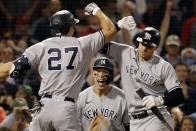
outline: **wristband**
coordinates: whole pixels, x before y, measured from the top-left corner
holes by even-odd
[[[115,24],[114,24],[117,31],[117,33],[120,29],[120,28],[117,23]]]

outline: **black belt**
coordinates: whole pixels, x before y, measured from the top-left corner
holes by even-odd
[[[130,119],[141,119],[145,118],[149,116],[148,112],[146,110],[142,110],[144,111],[141,111],[137,113],[131,113]]]
[[[73,98],[69,97],[65,97],[64,100],[65,101],[69,101],[75,103],[75,100]],[[45,94],[44,96],[43,94],[43,97],[48,98],[52,98],[52,95]]]

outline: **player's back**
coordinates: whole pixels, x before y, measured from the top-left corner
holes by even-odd
[[[43,95],[44,94],[51,94],[56,95],[69,96],[73,98],[77,98],[76,93],[80,91],[81,83],[84,78],[88,68],[88,58],[84,59],[83,52],[79,43],[78,39],[73,37],[54,37],[45,40],[35,45],[34,50],[36,53],[37,67],[42,80],[40,89],[39,94]]]
[[[82,37],[78,38],[62,36],[53,37],[45,40],[30,47],[26,49],[24,53],[32,67],[37,68],[42,79],[39,94],[41,96],[45,94],[71,97],[77,99],[79,93],[86,75],[90,62],[91,58],[103,47],[104,41],[103,33],[101,31]]]

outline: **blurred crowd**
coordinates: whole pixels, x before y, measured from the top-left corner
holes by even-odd
[[[63,9],[70,10],[80,21],[76,28],[75,36],[81,36],[93,33],[100,29],[100,24],[97,18],[93,16],[89,17],[84,15],[84,8],[86,4],[93,1],[98,4],[102,10],[114,23],[124,16],[132,15],[137,23],[137,28],[133,31],[129,32],[125,30],[119,31],[113,41],[124,43],[137,47],[134,39],[138,32],[148,26],[154,27],[160,30],[161,36],[161,43],[157,50],[157,54],[161,55],[164,59],[173,65],[179,80],[183,89],[185,100],[183,104],[176,107],[168,107],[175,121],[176,127],[176,131],[196,131],[195,125],[196,121],[196,43],[196,0],[115,0],[64,0],[2,0],[0,3],[0,63],[5,63],[13,60],[19,57],[24,51],[28,47],[36,43],[52,36],[49,20],[51,15],[55,12]],[[41,78],[37,72],[33,70],[24,73],[20,78],[14,79],[8,78],[5,80],[0,80],[0,131],[25,131],[29,124],[29,120],[25,111],[24,110],[32,108],[34,102],[39,100],[38,92]],[[115,66],[113,83],[121,87],[120,70],[114,58],[113,62]],[[92,70],[89,64],[89,72],[83,85],[82,90],[93,84],[93,81],[91,76]],[[94,60],[92,60],[93,65]]]

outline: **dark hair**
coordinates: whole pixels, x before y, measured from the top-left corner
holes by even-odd
[[[174,65],[174,69],[176,69],[177,66],[184,66],[188,69],[186,70],[189,71],[189,67],[186,63],[180,62]]]
[[[181,121],[180,124],[180,128],[182,126],[183,122],[187,119],[191,120],[191,121],[193,125],[193,131],[195,131],[196,127],[195,122],[193,118],[189,116],[184,116]]]

